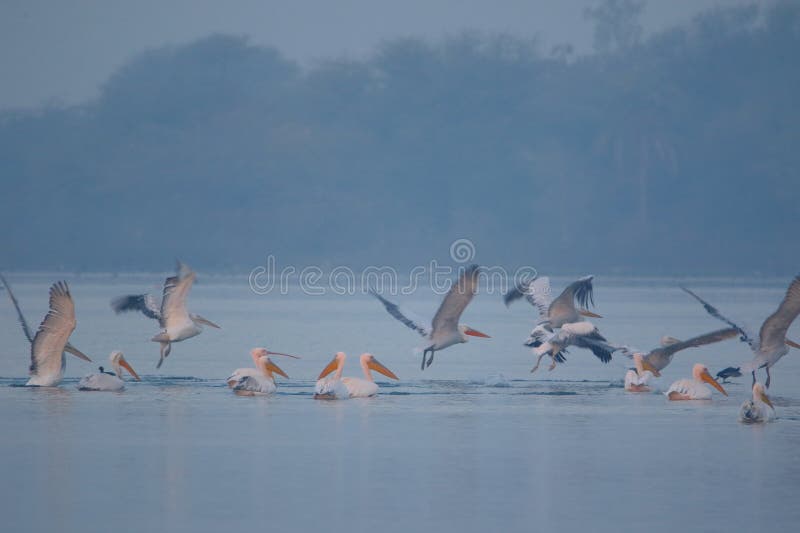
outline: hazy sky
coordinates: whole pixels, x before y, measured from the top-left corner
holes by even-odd
[[[394,1],[372,0],[239,0],[223,2],[208,0],[0,0],[0,64],[3,82],[0,86],[0,109],[31,107],[50,102],[76,103],[91,98],[111,72],[131,57],[144,49],[170,43],[184,43],[218,31],[249,36],[253,43],[276,46],[289,57],[307,64],[317,59],[333,56],[363,57],[384,39],[402,36],[414,36],[436,39],[468,28],[492,32],[506,32],[521,36],[538,35],[548,47],[570,41],[579,52],[591,49],[592,27],[583,17],[584,7],[598,3],[593,0],[412,0]],[[682,22],[706,7],[741,3],[745,0],[649,0],[642,22],[648,32]]]

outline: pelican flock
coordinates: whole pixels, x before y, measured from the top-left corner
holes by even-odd
[[[341,399],[370,397],[376,395],[379,389],[372,376],[371,371],[376,371],[394,380],[398,380],[397,376],[377,360],[372,354],[366,353],[362,354],[359,359],[364,378],[342,377],[342,373],[346,358],[346,354],[339,351],[320,374],[315,389],[315,399]]]
[[[203,330],[203,324],[220,330],[218,325],[199,315],[188,312],[186,308],[186,300],[196,277],[195,273],[185,264],[178,262],[177,274],[169,277],[164,281],[162,298],[159,305],[151,294],[128,295],[115,298],[111,303],[111,307],[117,314],[132,311],[139,311],[147,317],[158,321],[161,331],[150,340],[160,343],[160,358],[155,368],[160,368],[166,358],[170,355],[172,343],[179,342],[199,335]]]

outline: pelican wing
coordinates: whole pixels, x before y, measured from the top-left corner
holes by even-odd
[[[793,279],[788,289],[784,298],[777,310],[764,321],[759,333],[759,343],[760,351],[766,353],[780,348],[785,344],[786,334],[790,325],[800,313],[800,274]]]
[[[401,322],[424,337],[428,337],[430,333],[430,326],[426,325],[424,321],[418,317],[414,316],[410,311],[402,309],[396,304],[386,299],[370,288],[369,293],[379,300],[383,305],[388,313],[393,317]]]
[[[715,318],[722,321],[738,331],[740,335],[741,340],[748,343],[753,349],[757,349],[757,340],[753,335],[743,324],[737,323],[721,314],[716,308],[685,287],[680,288],[700,302],[708,313]]]
[[[74,304],[66,282],[60,281],[51,286],[50,291],[49,310],[39,327],[31,345],[31,358],[30,371],[31,375],[54,373],[58,371],[62,364],[63,353],[68,342],[69,337],[76,327]]]
[[[650,353],[661,352],[669,356],[679,351],[693,347],[697,347],[722,341],[736,336],[740,334],[739,330],[735,328],[725,328],[700,335],[699,335],[684,341],[680,341],[662,346],[655,349]]]
[[[161,307],[162,327],[166,327],[171,323],[179,323],[191,320],[186,307],[186,299],[196,276],[195,272],[190,272],[183,276],[173,276],[166,279],[164,286]]]
[[[459,278],[457,282],[450,290],[442,302],[433,319],[432,324],[433,332],[439,331],[456,330],[458,326],[459,319],[464,310],[477,292],[479,267],[471,264]]]
[[[585,308],[590,304],[594,307],[593,293],[592,276],[586,276],[572,283],[568,286],[562,292],[552,303],[549,308],[548,317],[553,318],[559,316],[568,316],[575,313],[575,302],[577,301],[580,306]]]
[[[549,277],[544,276],[530,280],[526,283],[521,283],[517,285],[504,295],[504,302],[507,306],[514,301],[524,296],[530,304],[537,308],[540,316],[540,320],[546,320],[548,316],[548,311],[551,304],[551,289]]]
[[[567,324],[559,330],[560,343],[565,347],[571,345],[580,348],[588,349],[604,363],[608,363],[612,358],[612,353],[622,348],[620,347],[611,345],[595,326],[585,320],[581,322]]]
[[[140,295],[127,295],[114,298],[111,302],[111,306],[115,313],[119,314],[124,312],[137,311],[142,313],[149,318],[161,321],[161,310],[156,298],[149,294],[142,294]]]
[[[0,279],[5,287],[10,299],[16,310],[19,322],[28,341],[32,343],[33,341],[33,336],[31,332],[30,328],[22,312],[17,300],[12,291],[9,284],[4,277],[0,273]]]

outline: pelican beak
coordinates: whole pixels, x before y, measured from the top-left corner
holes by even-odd
[[[390,370],[384,366],[373,357],[367,364],[368,368],[375,371],[380,373],[390,378],[396,380],[400,379]]]
[[[797,343],[788,339],[785,340],[785,341],[788,346],[798,349],[800,349],[800,344]]]
[[[138,375],[124,357],[121,357],[119,361],[120,366],[129,372],[137,381],[141,381],[140,377]]]
[[[660,377],[660,372],[653,366],[647,361],[643,359],[642,362],[642,367],[644,371],[649,371],[656,377]]]
[[[217,329],[221,329],[222,328],[218,325],[205,318],[198,315],[194,315],[194,321]]]
[[[88,362],[91,362],[91,359],[76,348],[69,343],[67,343],[64,348],[64,352],[65,351],[75,356]]]
[[[290,377],[279,367],[274,363],[271,361],[267,361],[266,366],[266,368],[273,372],[286,378]]]
[[[722,386],[709,374],[707,370],[700,375],[702,380],[711,385],[715,388],[720,392],[726,396],[728,396],[728,394]]]
[[[491,338],[490,336],[474,329],[469,327],[467,327],[464,333],[467,335],[484,338]]]
[[[592,312],[586,309],[581,309],[578,311],[580,315],[587,317],[594,318],[604,318],[600,315]]]
[[[772,403],[766,394],[762,392],[760,395],[761,400],[768,405],[774,410],[774,407]]]
[[[323,378],[338,368],[338,360],[335,356],[334,358],[322,371],[318,377],[318,380]]]
[[[277,355],[284,356],[297,359],[301,359],[302,357],[294,355],[284,353],[268,351],[266,352],[270,355]]]

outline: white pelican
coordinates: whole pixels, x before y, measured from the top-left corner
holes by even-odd
[[[541,343],[532,350],[538,357],[537,361],[531,372],[536,371],[542,358],[546,355],[550,355],[552,363],[548,370],[553,370],[558,362],[562,362],[566,360],[564,356],[567,347],[574,346],[591,350],[594,355],[604,363],[608,363],[612,357],[612,353],[620,348],[609,344],[594,325],[587,321],[582,321],[573,323],[567,323],[555,331],[540,338]]]
[[[711,385],[726,396],[728,395],[724,388],[710,375],[706,366],[702,364],[698,363],[693,366],[693,379],[683,379],[676,381],[671,385],[666,393],[669,400],[710,400],[712,396],[712,391],[704,384],[707,383]]]
[[[466,325],[459,323],[460,316],[472,299],[477,291],[479,269],[478,265],[471,265],[462,274],[444,298],[429,327],[423,322],[414,318],[408,313],[402,310],[395,304],[387,300],[372,290],[369,292],[381,301],[389,314],[420,334],[428,340],[423,350],[421,370],[431,366],[435,352],[456,344],[468,342],[467,336],[489,338],[489,336]],[[425,361],[429,352],[431,356]]]
[[[624,380],[624,390],[631,392],[649,392],[650,388],[648,384],[652,377],[658,375],[658,371],[646,361],[641,353],[635,353],[633,357],[635,368],[627,371]]]
[[[776,311],[764,321],[758,335],[753,334],[742,324],[733,321],[720,314],[718,310],[691,291],[685,288],[682,289],[699,301],[710,315],[728,324],[739,332],[741,340],[748,343],[755,356],[748,366],[753,376],[753,383],[756,383],[756,370],[765,367],[767,378],[765,387],[769,388],[771,379],[770,374],[770,368],[776,364],[779,359],[788,352],[788,346],[800,349],[800,344],[787,339],[786,334],[789,327],[800,313],[800,274],[792,280],[787,290],[786,295]]]
[[[49,310],[39,327],[35,335],[31,335],[31,331],[18,303],[4,277],[0,274],[0,279],[3,283],[15,308],[24,333],[31,344],[31,363],[29,369],[30,378],[25,386],[56,386],[62,379],[66,364],[65,351],[91,363],[91,359],[68,342],[69,337],[76,327],[76,323],[74,304],[66,282],[62,281],[57,282],[50,287]]]
[[[254,367],[250,368],[240,368],[233,371],[233,372],[226,380],[229,387],[233,388],[242,378],[250,376],[255,376],[259,377],[263,375],[262,371],[259,368],[259,359],[262,357],[267,357],[270,355],[279,355],[299,359],[301,357],[293,355],[276,352],[271,352],[262,347],[256,347],[251,350],[250,353],[254,363]]]
[[[571,337],[578,331],[582,331],[586,339],[592,339],[584,342],[579,337],[574,345],[589,349],[603,362],[610,361],[613,350],[596,327],[583,325],[574,327],[559,338],[557,334],[559,329],[568,324],[586,323],[583,317],[603,318],[585,308],[589,305],[594,305],[592,280],[594,276],[585,276],[567,286],[556,299],[551,300],[551,287],[549,277],[542,276],[516,286],[504,296],[504,301],[507,306],[514,301],[524,296],[539,311],[539,320],[535,325],[524,345],[533,348],[538,358],[531,372],[536,372],[544,355],[550,355],[552,359],[550,370],[554,369],[557,363],[565,362],[565,350],[551,350],[552,346],[542,348],[543,343],[564,338]],[[576,308],[576,300],[581,309]]]
[[[621,352],[625,355],[632,358],[637,354],[641,355],[644,361],[652,367],[654,376],[658,377],[661,370],[670,364],[674,354],[688,348],[701,346],[721,341],[738,335],[738,331],[733,328],[727,328],[696,336],[685,341],[682,341],[673,337],[665,336],[661,338],[661,346],[657,347],[646,353],[627,346],[621,347]]]
[[[342,373],[346,357],[345,352],[337,352],[332,360],[323,370],[320,374],[315,386],[315,390],[314,399],[348,399],[350,396],[349,391],[342,381]]]
[[[763,386],[757,382],[752,386],[752,400],[747,400],[742,404],[739,414],[739,421],[746,423],[758,423],[772,421],[775,417],[774,406],[766,394]]]
[[[110,354],[109,358],[113,372],[106,372],[103,367],[99,367],[99,373],[95,373],[84,376],[80,381],[77,388],[83,391],[110,391],[117,392],[125,389],[125,383],[122,378],[122,369],[124,368],[135,380],[140,381],[140,378],[124,357],[122,351],[114,351]]]
[[[232,387],[233,391],[240,395],[265,395],[274,393],[277,389],[273,373],[288,378],[288,375],[266,356],[261,355],[256,362],[260,374],[254,375],[247,375],[240,377],[236,383]]]
[[[159,368],[171,351],[171,344],[188,339],[200,334],[203,330],[202,325],[206,325],[219,329],[218,325],[198,315],[189,313],[186,308],[186,299],[197,274],[183,263],[178,262],[178,275],[166,278],[164,283],[162,300],[160,306],[156,302],[155,298],[148,294],[122,296],[112,300],[111,307],[117,314],[129,311],[140,311],[146,316],[158,321],[162,331],[150,340],[160,343],[160,360],[155,368]]]
[[[315,398],[321,399],[325,396],[335,398],[342,398],[345,392],[334,382],[338,381],[346,390],[346,398],[355,398],[371,397],[377,394],[379,387],[374,381],[371,373],[371,369],[393,379],[398,379],[394,373],[383,365],[371,354],[365,353],[360,356],[360,363],[365,378],[340,377],[345,360],[345,353],[339,352],[320,374]],[[335,377],[327,384],[323,378],[335,370]]]

